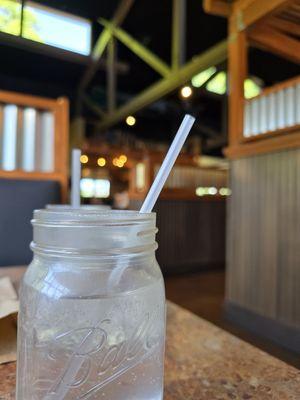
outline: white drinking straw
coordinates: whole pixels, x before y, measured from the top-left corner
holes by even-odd
[[[167,154],[155,179],[146,197],[140,210],[140,213],[150,213],[152,210],[163,187],[178,156],[189,133],[195,121],[194,117],[188,114],[186,114],[169,149]]]
[[[151,212],[164,185],[176,160],[191,129],[195,121],[194,117],[188,114],[186,114],[180,126],[172,143],[155,179],[144,201],[140,210],[140,213],[149,213]],[[118,284],[124,271],[127,269],[128,265],[127,263],[118,264],[117,262],[117,266],[112,270],[108,279],[108,292],[117,284]]]
[[[81,154],[81,150],[77,149],[73,149],[72,152],[72,161],[71,182],[71,207],[74,208],[79,208],[80,206],[80,188],[81,168],[81,164],[80,160]]]
[[[160,193],[178,156],[185,141],[194,123],[195,118],[187,114],[184,118],[168,152],[156,177],[140,210],[140,213],[149,213],[151,212]],[[75,379],[83,363],[83,359],[73,354],[73,357],[66,367],[62,375],[55,384],[51,391],[44,397],[44,400],[63,400],[69,391],[69,386]],[[110,275],[108,281],[108,291],[117,283],[118,283],[124,271],[129,265],[125,263],[116,266]],[[93,337],[95,329],[91,328],[89,333],[85,337],[79,345],[77,349],[78,354],[84,354],[89,347]],[[74,171],[72,168],[72,188],[73,186],[73,176],[78,177],[78,169],[74,168]],[[72,161],[72,167],[75,162],[74,155]],[[74,152],[79,150],[73,150],[73,156]]]

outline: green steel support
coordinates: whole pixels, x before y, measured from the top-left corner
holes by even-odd
[[[186,37],[186,0],[173,0],[172,30],[172,68],[177,69],[181,67],[185,62]]]
[[[87,86],[93,77],[96,72],[98,68],[99,62],[112,36],[111,30],[104,29],[101,34],[100,34],[92,52],[92,58],[94,62],[86,69],[85,73],[82,78],[79,85],[79,92],[82,92]],[[119,25],[122,23],[129,11],[135,0],[122,0],[119,5],[112,20],[112,25]]]
[[[157,56],[140,43],[126,32],[120,28],[102,18],[98,20],[106,29],[108,31],[121,42],[126,46],[135,54],[160,74],[164,77],[168,76],[170,73],[170,69],[168,65]]]
[[[196,74],[210,67],[218,64],[226,60],[227,56],[227,40],[226,40],[219,43],[203,53],[195,57],[186,64],[177,70],[172,71],[167,77],[162,79],[148,88],[124,105],[114,111],[103,117],[98,126],[99,128],[104,130],[126,118],[128,115],[133,114],[145,107],[161,98],[187,82]]]

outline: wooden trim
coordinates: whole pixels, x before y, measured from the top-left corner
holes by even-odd
[[[231,39],[229,42],[228,69],[229,67],[229,142],[232,144],[240,141],[243,136],[244,114],[244,82],[247,76],[248,62],[248,50],[246,34],[245,32],[236,32],[234,23],[235,17],[234,15],[230,20],[229,30],[230,28]]]
[[[225,317],[232,322],[251,332],[269,339],[288,349],[300,354],[300,329],[286,324],[281,321],[264,316],[243,307],[227,299],[224,305]]]
[[[46,180],[51,179],[59,181],[61,185],[62,200],[66,203],[68,188],[68,159],[69,137],[69,104],[68,99],[64,98],[55,99],[55,100],[13,92],[4,91],[0,91],[0,103],[9,104],[15,104],[22,107],[31,107],[40,110],[46,110],[52,112],[54,115],[54,141],[55,139],[54,148],[55,159],[54,166],[54,172],[49,173],[36,171],[32,172],[28,172],[21,170],[6,171],[0,170],[0,178],[23,179],[37,179]]]
[[[62,199],[65,203],[67,201],[68,185],[68,169],[69,165],[68,163],[69,159],[68,155],[69,151],[69,101],[65,98],[59,98],[56,103],[55,116],[55,169],[61,176],[61,189]]]
[[[300,37],[300,24],[298,24],[292,21],[286,20],[288,19],[281,18],[274,16],[272,16],[265,21],[266,24],[279,31],[295,36]]]
[[[205,12],[210,14],[217,15],[225,17],[229,17],[231,12],[232,6],[225,0],[226,1],[220,0],[203,0],[203,8]]]
[[[298,130],[288,134],[274,135],[271,137],[264,138],[246,143],[238,143],[231,145],[224,150],[224,154],[230,159],[234,159],[273,152],[295,148],[300,146],[300,131]]]
[[[242,31],[255,23],[259,20],[268,15],[277,12],[291,4],[293,0],[239,0],[233,3],[233,11],[235,14],[235,22],[237,31]]]
[[[249,143],[261,140],[263,140],[280,135],[287,134],[287,133],[300,132],[300,123],[296,125],[290,126],[276,130],[277,131],[269,131],[255,135],[249,137],[245,137],[241,140],[241,144],[244,143]]]
[[[290,79],[271,86],[269,87],[264,88],[258,95],[250,99],[246,99],[245,101],[247,102],[251,102],[252,100],[260,98],[287,88],[294,86],[299,83],[300,83],[300,75]]]
[[[56,99],[54,100],[46,98],[19,93],[0,90],[0,103],[14,104],[19,106],[28,107],[32,107],[38,109],[43,109],[50,110],[54,111],[56,107],[57,101]]]
[[[61,181],[61,174],[56,172],[29,172],[22,170],[16,170],[10,171],[0,170],[0,178],[9,179],[31,180],[56,180]]]
[[[251,46],[257,47],[275,54],[287,59],[295,63],[300,64],[300,42],[297,40],[285,34],[284,34],[269,26],[264,25],[260,25],[256,26],[247,33],[249,38]]]

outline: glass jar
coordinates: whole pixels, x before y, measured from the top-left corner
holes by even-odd
[[[143,214],[132,211],[114,211],[70,210],[35,210],[33,222],[34,238],[31,246],[35,257],[26,272],[21,286],[18,334],[17,400],[70,400],[81,399],[132,400],[161,400],[163,396],[163,372],[165,329],[165,295],[162,274],[155,258],[156,242],[155,213]]]

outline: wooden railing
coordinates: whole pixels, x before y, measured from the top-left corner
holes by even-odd
[[[50,99],[4,91],[0,91],[0,178],[29,179],[52,179],[60,182],[62,191],[62,197],[66,200],[67,186],[68,160],[69,110],[68,100],[66,98]]]
[[[223,150],[226,156],[233,159],[243,157],[300,147],[300,76],[264,89],[258,96],[248,100],[240,100],[240,108],[236,110],[235,114],[231,111],[231,121],[229,133],[229,147]]]
[[[265,137],[267,135],[277,133],[283,133],[300,128],[300,76],[292,79],[265,89],[261,94],[245,102],[244,115],[244,127],[243,132],[244,138],[249,139],[257,138],[261,136]]]

